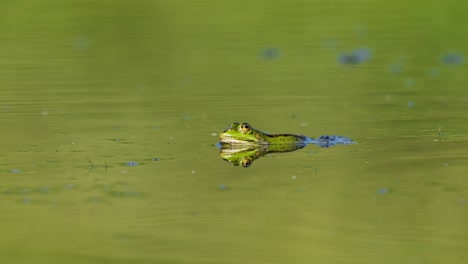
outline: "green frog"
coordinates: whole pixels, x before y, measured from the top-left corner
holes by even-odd
[[[257,159],[269,153],[278,153],[291,152],[302,148],[309,144],[314,144],[323,148],[327,148],[337,145],[341,145],[354,144],[353,140],[347,137],[334,135],[324,135],[317,138],[311,138],[303,135],[287,134],[268,134],[252,128],[250,124],[245,122],[243,123],[234,122],[226,129],[220,133],[220,142],[216,145],[220,150],[220,154],[221,158],[236,166],[248,167]]]
[[[245,122],[243,123],[233,122],[228,128],[221,132],[220,137],[221,143],[239,144],[246,145],[264,145],[287,144],[305,144],[310,143],[311,139],[306,136],[302,135],[288,134],[270,134],[262,132],[253,128],[250,124]]]

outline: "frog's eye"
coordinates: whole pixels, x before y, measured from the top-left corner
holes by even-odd
[[[252,160],[247,158],[245,158],[241,160],[241,165],[245,168],[249,167],[252,163]]]
[[[251,127],[249,123],[242,123],[240,128],[243,133],[247,133],[248,132],[251,130]]]

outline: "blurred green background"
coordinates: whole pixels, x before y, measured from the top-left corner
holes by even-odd
[[[467,161],[468,98],[465,57],[468,47],[467,1],[377,1],[373,0],[337,1],[193,1],[48,0],[4,1],[0,3],[0,208],[0,263],[385,263],[464,263],[468,260]],[[293,153],[265,156],[246,169],[223,162],[216,147],[217,134],[234,121],[251,123],[254,127],[269,133],[296,133],[315,137],[326,133],[353,137],[359,144],[322,149],[312,145]]]

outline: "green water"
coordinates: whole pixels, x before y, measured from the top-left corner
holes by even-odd
[[[416,263],[466,263],[468,259],[468,151],[468,97],[465,55],[468,51],[467,1],[201,1],[116,1],[40,0],[34,1],[1,1],[0,6],[0,191],[0,263]],[[312,145],[291,153],[270,154],[259,159],[249,168],[235,167],[220,158],[217,134],[234,121],[249,123],[267,133],[293,133],[316,137],[327,133],[353,137],[359,144],[324,149]],[[365,55],[362,62],[347,58],[354,52]]]

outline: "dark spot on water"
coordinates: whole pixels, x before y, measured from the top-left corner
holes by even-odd
[[[19,169],[12,169],[11,168],[10,173],[18,174],[16,173],[21,173],[21,170]]]
[[[366,61],[370,59],[371,57],[371,50],[367,48],[359,48],[354,51],[354,55],[361,61]]]
[[[127,166],[132,166],[130,167],[137,166],[139,165],[139,162],[134,161],[130,161],[124,164]]]
[[[453,53],[447,53],[442,55],[441,59],[442,63],[449,65],[459,65],[463,64],[464,60],[464,58],[462,54],[455,52],[451,52]]]
[[[281,54],[280,50],[278,48],[272,47],[265,47],[261,52],[261,57],[267,60],[274,60],[280,58]]]
[[[370,60],[371,57],[371,53],[370,49],[366,48],[359,48],[353,51],[354,52],[348,53],[340,54],[338,58],[338,62],[342,64],[353,65],[359,64],[364,62]]]
[[[338,61],[342,64],[358,64],[359,62],[357,58],[352,54],[340,54],[338,58]]]
[[[380,195],[387,194],[391,191],[387,188],[380,188],[377,190],[377,194],[382,194]]]

